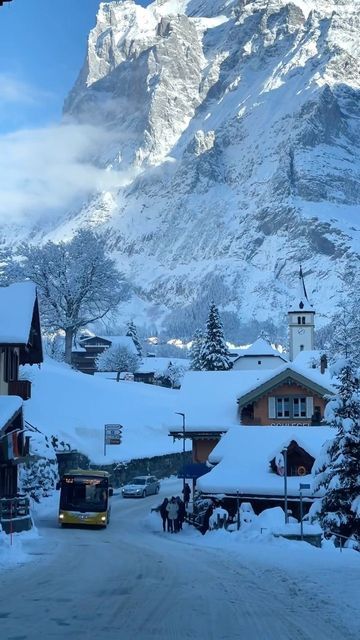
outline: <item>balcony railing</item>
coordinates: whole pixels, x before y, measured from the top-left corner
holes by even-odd
[[[24,400],[28,400],[31,396],[31,382],[27,380],[18,380],[16,381],[10,381],[8,384],[8,395],[15,395],[20,397]]]

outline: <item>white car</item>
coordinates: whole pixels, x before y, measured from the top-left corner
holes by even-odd
[[[133,479],[130,483],[122,487],[121,491],[123,497],[145,497],[148,495],[155,494],[159,493],[160,487],[160,482],[156,477],[152,476],[138,476]]]

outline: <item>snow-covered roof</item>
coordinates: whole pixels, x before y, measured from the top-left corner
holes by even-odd
[[[310,302],[306,289],[303,275],[301,266],[300,268],[297,286],[297,293],[291,305],[289,310],[291,313],[299,311],[300,312],[310,312],[315,313],[313,306]]]
[[[186,419],[186,430],[200,432],[204,431],[214,432],[226,430],[231,426],[239,423],[237,412],[237,399],[250,384],[258,384],[268,372],[250,371],[231,371],[190,371],[185,374],[178,394],[177,411],[185,413]],[[179,420],[173,419],[170,425],[172,431],[179,430]]]
[[[137,350],[133,340],[130,336],[98,336],[101,338],[105,340],[107,340],[111,342],[112,346],[119,346],[123,347],[127,349],[131,352],[135,354],[137,354]]]
[[[271,346],[267,341],[262,338],[258,338],[254,343],[247,348],[243,349],[238,352],[238,358],[243,357],[247,357],[251,356],[256,357],[273,356],[278,357],[285,361],[286,361],[286,357],[282,354],[276,349]]]
[[[254,392],[259,388],[269,383],[274,379],[279,378],[285,374],[293,374],[295,379],[301,379],[309,383],[309,386],[313,385],[325,394],[333,394],[335,391],[331,383],[330,373],[327,369],[324,374],[321,374],[319,370],[313,369],[306,366],[299,366],[294,363],[287,363],[271,371],[266,371],[259,381],[251,382],[250,379],[247,387],[243,388],[241,395],[247,397],[250,393]]]
[[[29,281],[19,283],[15,283],[6,287],[0,287],[0,344],[21,344],[25,345],[29,342],[29,338],[36,296],[36,285]]]
[[[264,384],[270,383],[273,378],[287,372],[306,378],[314,385],[323,389],[324,393],[331,393],[335,390],[331,385],[329,371],[322,374],[317,370],[305,367],[299,367],[292,363],[287,363],[273,370],[242,370],[218,371],[214,372],[206,371],[189,371],[184,376],[178,396],[177,410],[186,414],[186,430],[193,432],[211,432],[226,431],[230,426],[239,424],[237,400],[254,391]],[[170,432],[176,432],[180,430],[179,420],[172,420],[170,425]]]
[[[5,427],[22,406],[23,402],[21,398],[17,396],[0,396],[0,430]]]
[[[272,471],[269,464],[271,459],[293,440],[313,457],[317,457],[324,442],[334,437],[334,430],[327,427],[278,427],[262,426],[248,427],[238,426],[230,429],[221,439],[209,456],[209,462],[216,465],[208,474],[200,478],[197,482],[197,488],[206,493],[234,493],[238,492],[243,495],[284,495],[284,479]],[[287,480],[289,496],[299,495],[299,482],[312,485],[312,475],[305,476],[289,476]],[[303,491],[304,495],[312,495],[312,489]]]
[[[142,361],[138,369],[137,368],[137,373],[150,373],[160,371],[165,371],[168,367],[171,362],[174,366],[178,367],[189,368],[190,362],[188,359],[163,357],[144,357]]]

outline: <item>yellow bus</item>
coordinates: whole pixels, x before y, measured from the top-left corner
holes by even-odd
[[[79,469],[72,470],[64,474],[61,480],[60,489],[59,523],[63,526],[68,524],[93,525],[106,527],[109,522],[111,507],[109,498],[112,496],[113,491],[109,484],[109,475],[107,472],[98,470],[84,470]]]

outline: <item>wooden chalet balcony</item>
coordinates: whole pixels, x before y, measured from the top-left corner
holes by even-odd
[[[8,395],[15,395],[20,397],[24,400],[31,398],[31,382],[27,380],[19,380],[15,381],[10,381],[8,384]]]

